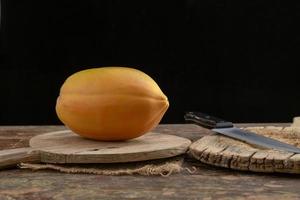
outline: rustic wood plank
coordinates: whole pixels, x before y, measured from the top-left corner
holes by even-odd
[[[167,177],[152,176],[148,177],[144,176],[110,176],[79,174],[67,174],[50,171],[41,171],[33,172],[29,170],[21,170],[17,169],[0,171],[0,199],[35,199],[39,200],[56,199],[108,199],[112,200],[127,199],[218,199],[262,199],[281,200],[300,199],[300,175],[251,173],[231,170],[210,166],[190,158],[186,158],[185,166],[193,172],[192,174],[187,171]],[[0,148],[7,147],[12,148],[16,141],[15,138],[24,140],[19,147],[28,145],[28,139],[34,135],[52,131],[64,130],[64,126],[44,126],[0,127]],[[204,135],[211,134],[209,130],[193,125],[177,125],[161,125],[154,131],[181,136],[185,136],[195,141]],[[296,160],[295,165],[300,168],[299,156],[292,156],[290,160]],[[272,124],[279,126],[283,126],[280,124]],[[265,126],[265,124],[261,124],[258,126]],[[195,171],[192,167],[196,167]]]
[[[40,161],[40,157],[38,153],[32,152],[32,148],[28,147],[24,147],[24,148],[11,149],[5,150],[0,151],[0,169],[6,169],[4,168],[14,167],[18,164],[22,162],[38,162]]]
[[[300,198],[300,194],[299,177],[255,174],[240,173],[230,170],[225,170],[204,166],[198,166],[194,174],[173,175],[168,177],[152,176],[148,177],[142,176],[108,176],[81,174],[67,174],[49,171],[41,171],[33,172],[25,170],[13,170],[0,172],[0,196],[4,199],[72,199],[76,200],[85,199],[108,199],[112,200],[127,199],[174,199],[176,200],[183,199],[252,199],[291,200]]]
[[[24,147],[29,147],[29,140],[36,135],[37,135],[48,132],[55,131],[65,130],[66,128],[63,126],[0,126],[0,150],[7,149],[12,149]]]

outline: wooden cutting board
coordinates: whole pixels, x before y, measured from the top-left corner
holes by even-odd
[[[69,130],[61,131],[47,133],[33,137],[30,141],[30,147],[24,148],[5,150],[0,151],[0,168],[6,168],[10,166],[14,166],[22,162],[34,162],[57,163],[119,163],[149,160],[172,157],[185,153],[192,142],[188,139],[172,135],[163,134],[152,132],[146,134],[140,137],[130,140],[119,142],[104,142],[82,138],[76,134]]]
[[[293,173],[300,174],[300,154],[290,153],[292,152],[279,151],[272,149],[264,149],[218,134],[203,136],[202,138],[190,145],[188,153],[189,155],[202,162],[208,164],[220,167],[230,168],[237,170],[260,172],[270,172]],[[278,127],[271,126],[267,127],[254,127],[244,128],[247,130],[269,137],[300,147],[300,127]]]

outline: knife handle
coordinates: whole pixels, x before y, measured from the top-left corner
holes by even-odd
[[[184,116],[185,121],[193,122],[194,123],[201,126],[212,129],[215,128],[228,128],[233,127],[233,123],[213,116],[208,115],[204,113],[198,112],[187,112]]]

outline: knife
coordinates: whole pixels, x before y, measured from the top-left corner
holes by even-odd
[[[267,137],[248,131],[240,129],[241,128],[234,127],[233,123],[222,119],[199,112],[187,112],[184,116],[185,120],[210,129],[215,132],[238,140],[243,141],[250,144],[260,146],[260,147],[273,149],[286,151],[294,153],[300,153],[300,149],[292,145]]]

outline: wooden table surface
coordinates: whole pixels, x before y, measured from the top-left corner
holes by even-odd
[[[34,171],[22,169],[12,169],[0,171],[0,200],[5,199],[40,199],[44,200],[57,199],[158,199],[251,199],[270,199],[274,200],[279,199],[300,199],[300,176],[289,174],[270,174],[243,172],[214,167],[202,164],[197,161],[186,157],[185,166],[188,167],[196,166],[197,170],[192,174],[184,172],[166,177],[156,176],[110,176],[79,174],[68,174],[51,171]],[[8,149],[28,146],[28,140],[35,135],[52,131],[63,130],[66,128],[62,126],[0,126],[0,149]],[[194,141],[202,136],[210,133],[210,131],[195,125],[185,124],[186,125],[175,124],[173,125],[160,125],[155,131],[186,137]],[[261,124],[250,124],[256,126],[261,126]],[[276,124],[282,126],[288,124]]]

